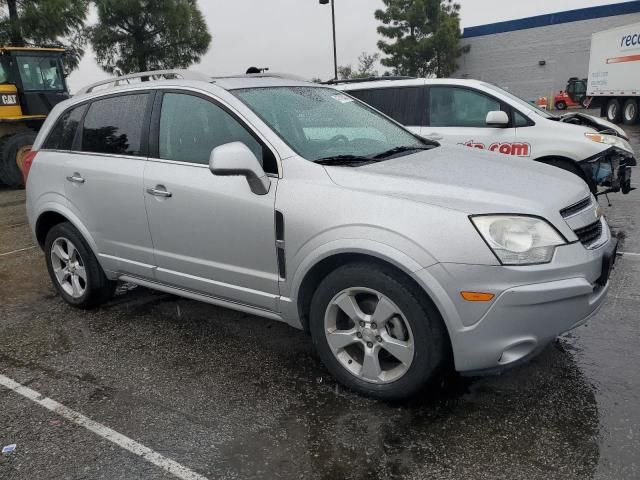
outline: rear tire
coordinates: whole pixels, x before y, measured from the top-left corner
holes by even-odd
[[[37,135],[33,132],[23,132],[4,137],[0,142],[0,181],[4,184],[10,187],[17,188],[24,186],[24,179],[22,171],[22,163],[26,155],[30,151]]]
[[[382,265],[366,263],[346,264],[332,272],[321,282],[313,296],[310,313],[310,328],[313,341],[322,362],[338,381],[358,393],[384,400],[395,400],[407,398],[419,392],[435,378],[448,357],[449,346],[447,333],[441,316],[418,287],[391,269]],[[348,316],[347,311],[352,304],[356,306]]]
[[[562,101],[558,101],[555,106],[557,110],[564,110],[568,107],[567,106],[566,102]]]
[[[622,120],[625,125],[632,125],[637,123],[639,115],[638,108],[638,104],[636,99],[627,99],[624,104],[622,111]]]
[[[613,123],[620,123],[622,116],[621,106],[619,100],[615,98],[608,101],[606,108],[606,112],[607,120]]]
[[[110,299],[115,291],[116,283],[108,279],[87,243],[78,230],[71,223],[65,222],[55,225],[47,234],[44,247],[45,257],[48,271],[55,288],[67,303],[78,308],[87,309],[95,307]]]

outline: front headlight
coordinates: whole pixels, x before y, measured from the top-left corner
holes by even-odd
[[[589,139],[595,142],[610,145],[615,145],[617,137],[603,134],[586,132],[588,133],[583,134]]]
[[[628,151],[634,153],[628,142],[621,138],[616,136],[604,134],[588,132],[584,134],[586,138],[592,141],[606,145],[613,146],[617,147],[623,150]]]
[[[551,261],[556,247],[567,243],[556,229],[543,219],[528,216],[512,215],[481,215],[470,217],[477,230],[503,265],[521,265],[547,263]]]

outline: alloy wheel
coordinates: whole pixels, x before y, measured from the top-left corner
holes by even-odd
[[[82,298],[87,288],[87,274],[83,260],[74,244],[68,238],[60,237],[53,242],[50,255],[53,269],[57,281],[61,288],[74,299]]]
[[[334,356],[346,370],[363,381],[379,384],[389,383],[397,380],[407,373],[413,361],[415,350],[414,338],[410,326],[401,310],[389,298],[377,291],[362,287],[346,289],[338,293],[330,302],[325,313],[324,323],[326,340]]]

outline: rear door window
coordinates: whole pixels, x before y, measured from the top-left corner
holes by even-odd
[[[423,125],[423,117],[425,112],[424,103],[424,87],[400,87],[359,90],[349,91],[348,93],[368,104],[392,118],[403,125],[412,126],[416,126]]]
[[[433,127],[487,127],[486,118],[488,111],[501,111],[501,105],[499,101],[482,93],[465,88],[440,86],[430,87],[429,115],[430,119],[429,125]]]
[[[148,99],[148,93],[121,95],[94,101],[90,106],[85,118],[82,130],[82,151],[109,154],[140,156],[146,155],[143,151],[143,128],[145,121]]]
[[[79,124],[86,109],[86,104],[69,110],[61,115],[52,129],[43,145],[43,149],[60,150],[72,150],[74,140]]]

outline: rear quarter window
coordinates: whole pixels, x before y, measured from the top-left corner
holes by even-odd
[[[387,115],[403,125],[412,126],[418,126],[423,124],[423,115],[425,112],[424,87],[394,87],[392,88],[386,88],[368,89],[348,91],[348,93]]]
[[[82,130],[82,151],[87,152],[141,156],[146,155],[143,151],[143,128],[145,121],[148,99],[148,93],[115,96],[94,101],[90,106],[85,118]]]
[[[42,149],[61,150],[72,150],[74,140],[79,124],[86,109],[86,105],[82,105],[66,111],[60,116],[52,129],[43,145]]]

